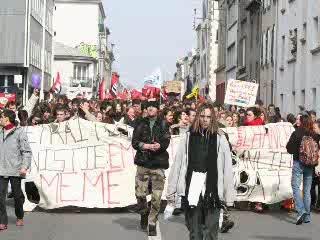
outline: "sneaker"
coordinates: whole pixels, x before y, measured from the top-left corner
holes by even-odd
[[[148,236],[157,236],[157,234],[156,225],[149,225],[148,228]]]
[[[140,226],[142,230],[146,231],[148,226],[148,214],[141,214],[140,217],[141,215],[140,222]]]
[[[306,214],[304,218],[304,223],[310,223],[311,221],[311,216],[308,214]]]
[[[220,231],[222,233],[226,233],[231,229],[234,227],[234,222],[232,221],[223,221]]]
[[[5,224],[0,224],[0,231],[3,231],[7,229],[7,225]]]
[[[23,219],[17,219],[16,222],[16,226],[20,227],[23,226],[24,226],[24,222]]]
[[[296,225],[301,225],[304,221],[307,214],[305,213],[304,213],[300,216],[298,216],[296,223]]]

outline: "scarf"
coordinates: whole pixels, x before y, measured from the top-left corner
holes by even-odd
[[[8,131],[9,130],[13,129],[15,126],[15,125],[11,123],[9,124],[5,126],[4,125],[4,130]]]
[[[201,133],[191,132],[190,136],[189,145],[189,161],[188,165],[189,173],[188,175],[192,174],[193,171],[207,173],[206,187],[206,191],[205,195],[209,197],[213,197],[218,201],[218,177],[217,160],[218,156],[217,149],[217,134],[209,135],[205,131]],[[190,179],[188,185],[189,188],[191,178]]]

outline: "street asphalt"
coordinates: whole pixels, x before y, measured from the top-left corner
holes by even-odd
[[[13,203],[9,201],[8,213],[9,215],[9,223],[8,230],[0,233],[0,240],[16,240],[20,239],[31,240],[100,240],[104,239],[113,240],[138,240],[148,239],[146,233],[139,230],[139,216],[124,209],[109,210],[107,209],[81,209],[79,214],[73,209],[67,209],[51,211],[36,210],[25,215],[25,227],[16,228]],[[231,211],[236,226],[228,234],[220,234],[219,239],[226,240],[312,240],[320,239],[320,215],[314,213],[312,223],[299,226],[295,226],[295,214],[276,210],[270,210],[263,214],[258,214],[247,211]],[[183,216],[175,217],[168,222],[164,221],[161,215],[160,220],[161,237],[156,239],[169,240],[189,239]]]

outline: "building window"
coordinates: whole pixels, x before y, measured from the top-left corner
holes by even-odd
[[[303,30],[302,35],[301,42],[303,45],[306,41],[307,37],[307,23],[304,23],[303,26]]]
[[[271,37],[271,55],[270,53],[271,59],[271,63],[274,63],[274,53],[275,43],[274,45],[275,41],[275,25],[273,25]]]
[[[317,108],[317,98],[316,95],[317,97],[316,92],[316,88],[312,88],[312,106],[313,110],[316,110]]]
[[[296,58],[297,52],[297,29],[293,29],[295,30],[291,30],[290,29],[289,34],[290,43],[289,52],[290,50],[289,55],[290,56],[289,59],[294,58]]]
[[[229,7],[228,16],[228,24],[229,26],[233,24],[236,20],[237,13],[236,9],[237,11],[236,6],[234,1]]]
[[[228,47],[227,52],[227,64],[228,68],[236,66],[236,52],[235,43],[234,43]]]
[[[293,108],[293,112],[295,112],[296,100],[296,94],[294,90],[292,93],[292,100]]]
[[[240,40],[239,45],[239,67],[243,67],[246,66],[246,37],[244,37]]]
[[[218,44],[219,40],[219,30],[217,28],[216,33],[216,44]]]
[[[289,0],[281,0],[281,10],[282,14],[284,14],[286,10],[287,1]]]
[[[267,8],[270,8],[271,6],[271,0],[267,0]]]
[[[252,50],[253,46],[254,32],[253,30],[254,28],[253,22],[254,23],[252,19],[250,22],[251,26],[250,37],[250,47]]]
[[[262,41],[261,48],[262,46],[261,53],[261,65],[264,66],[266,58],[265,55],[266,57],[266,33],[263,33],[262,36]]]
[[[301,106],[305,106],[305,90],[301,90]]]
[[[202,57],[201,66],[201,80],[206,79],[207,77],[207,57],[205,53]]]
[[[284,109],[284,94],[280,94],[280,104],[281,110]]]
[[[285,49],[285,45],[286,47],[285,42],[285,36],[282,36],[281,52],[281,67],[284,67],[285,55],[285,51],[286,53]]]
[[[203,19],[206,19],[207,18],[208,8],[208,4],[207,0],[203,1],[203,6],[201,7],[203,7],[202,11]]]
[[[43,0],[31,0],[31,14],[38,22],[42,24],[42,20],[44,4]]]
[[[74,63],[73,80],[73,84],[71,85],[75,86],[78,85],[82,83],[87,83],[89,79],[89,70],[88,72],[89,65],[87,64],[76,63],[75,65]]]
[[[266,35],[265,50],[266,54],[265,55],[265,60],[266,64],[269,64],[270,50],[270,29],[267,29]]]
[[[207,34],[206,25],[204,30],[202,30],[202,50],[206,49],[207,47]]]
[[[319,21],[319,17],[317,16],[318,17],[314,17],[313,22],[313,44],[314,48],[316,48],[320,46],[320,30]]]

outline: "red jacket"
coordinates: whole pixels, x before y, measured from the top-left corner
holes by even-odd
[[[260,118],[258,118],[254,119],[255,120],[248,122],[250,121],[246,120],[245,119],[244,126],[256,126],[265,125],[264,121]]]

